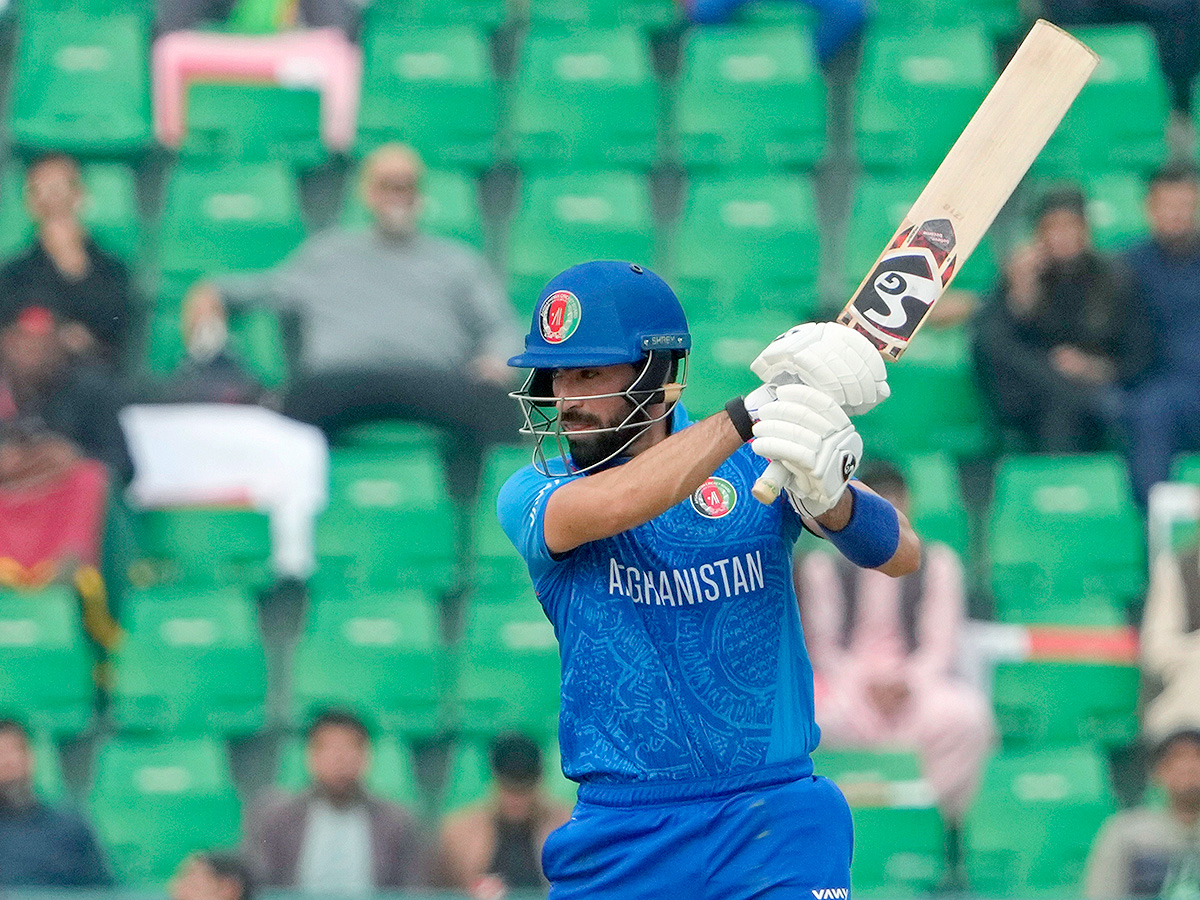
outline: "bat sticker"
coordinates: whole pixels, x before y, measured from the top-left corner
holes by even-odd
[[[888,335],[901,340],[909,339],[943,289],[935,258],[930,249],[908,247],[889,252],[882,258],[853,301],[854,308],[866,321]]]

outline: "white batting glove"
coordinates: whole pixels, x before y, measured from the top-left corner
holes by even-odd
[[[846,414],[833,399],[814,387],[792,384],[775,387],[777,398],[763,404],[757,411],[758,421],[754,426],[753,451],[762,457],[782,463],[789,471],[792,479],[786,489],[794,505],[814,518],[836,506],[861,458],[864,443]]]
[[[790,329],[767,346],[751,364],[750,369],[766,383],[782,384],[798,382],[816,388],[832,398],[850,416],[863,414],[890,396],[885,364],[879,352],[869,339],[852,328],[835,322],[801,324]]]

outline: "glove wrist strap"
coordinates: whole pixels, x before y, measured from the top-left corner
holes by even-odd
[[[754,437],[753,430],[753,421],[746,407],[744,399],[740,396],[732,399],[724,407],[735,429],[744,442],[750,440]]]

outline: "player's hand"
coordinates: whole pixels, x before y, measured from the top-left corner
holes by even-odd
[[[782,384],[798,382],[816,388],[832,398],[850,417],[867,412],[890,395],[886,370],[882,357],[870,340],[850,327],[835,323],[807,323],[790,329],[767,346],[751,365],[752,371],[767,383]]]
[[[816,517],[833,508],[841,497],[861,458],[863,443],[846,414],[833,399],[814,387],[798,384],[775,387],[776,397],[758,407],[752,448],[757,455],[782,463],[792,476],[787,489],[789,496],[808,516]]]

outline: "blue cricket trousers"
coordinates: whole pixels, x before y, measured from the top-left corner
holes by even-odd
[[[749,778],[629,786],[583,785],[571,820],[550,835],[543,850],[543,868],[551,883],[550,900],[668,900],[804,900],[849,898],[852,831],[850,811],[839,789],[829,780],[811,775],[811,761],[774,767]]]

